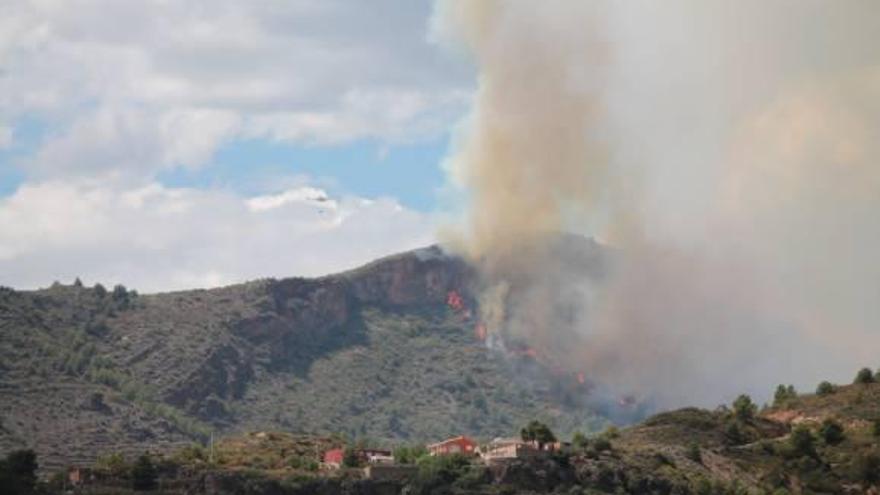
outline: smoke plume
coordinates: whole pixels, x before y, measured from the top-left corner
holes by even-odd
[[[635,393],[666,406],[689,404],[713,405],[743,391],[766,397],[777,381],[811,390],[820,379],[846,381],[860,365],[880,364],[880,261],[880,63],[880,3],[870,0],[831,2],[816,0],[744,1],[686,0],[668,1],[448,1],[436,4],[433,34],[469,53],[480,72],[472,112],[459,129],[448,162],[453,179],[468,195],[467,219],[454,242],[483,268],[490,329],[538,346],[550,357],[623,394]],[[587,234],[611,248],[579,244],[562,232]]]

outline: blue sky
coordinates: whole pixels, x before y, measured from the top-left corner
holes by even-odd
[[[147,291],[217,285],[268,276],[317,275],[353,267],[376,257],[433,242],[450,191],[442,165],[452,130],[467,113],[475,83],[474,70],[461,54],[431,41],[432,1],[380,0],[369,4],[342,0],[143,2],[122,7],[114,0],[92,0],[80,3],[10,0],[0,21],[0,284],[28,289],[80,277],[86,282],[123,283]]]
[[[232,141],[219,148],[209,167],[193,170],[179,167],[160,174],[160,181],[168,186],[205,188],[212,187],[230,188],[247,195],[264,192],[273,178],[305,176],[334,195],[352,195],[370,198],[385,196],[395,198],[404,206],[424,212],[430,212],[436,208],[438,196],[447,179],[440,166],[448,146],[448,135],[444,133],[429,141],[411,144],[388,145],[374,140],[364,139],[342,145],[326,146],[300,146],[260,139]]]

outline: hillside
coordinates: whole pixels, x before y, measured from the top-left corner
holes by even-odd
[[[396,458],[415,465],[395,467],[405,474],[392,478],[376,477],[356,466],[333,467],[320,464],[322,451],[347,446],[357,449],[359,444],[335,435],[325,436],[260,431],[219,440],[212,450],[191,446],[165,456],[153,456],[156,478],[166,494],[232,493],[258,495],[303,495],[317,493],[332,495],[398,494],[420,495],[439,494],[481,495],[562,493],[576,495],[618,494],[695,495],[748,495],[877,494],[880,475],[880,385],[873,378],[865,383],[822,388],[820,394],[796,394],[791,389],[778,394],[774,405],[759,411],[747,396],[740,396],[732,405],[710,410],[688,408],[661,413],[631,427],[609,429],[589,437],[578,435],[554,451],[534,451],[518,457],[483,459],[478,456],[445,455],[431,456],[416,447],[396,451]],[[94,466],[92,480],[76,486],[76,493],[132,493],[133,464],[105,459]],[[58,478],[45,486],[46,493],[56,493],[63,486]]]
[[[610,407],[590,394],[590,385],[528,355],[504,355],[488,350],[475,332],[474,273],[464,262],[433,247],[384,258],[354,271],[315,279],[268,279],[216,289],[142,295],[119,286],[109,291],[100,286],[60,285],[37,291],[0,290],[0,453],[25,447],[35,448],[45,469],[90,462],[103,453],[170,450],[213,433],[218,437],[251,430],[279,430],[364,438],[421,440],[463,433],[487,438],[506,433],[528,419],[540,418],[561,432],[602,428]],[[580,239],[574,243],[592,270],[602,255],[600,246]],[[446,303],[451,290],[460,295],[472,311],[455,310]],[[640,411],[631,407],[621,413],[636,416]]]

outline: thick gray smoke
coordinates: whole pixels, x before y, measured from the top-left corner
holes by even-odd
[[[567,364],[620,391],[650,397],[664,406],[719,403],[742,391],[765,397],[777,381],[812,389],[820,379],[845,381],[859,366],[880,364],[880,164],[880,3],[872,0],[678,1],[449,1],[436,4],[435,35],[470,52],[480,71],[472,114],[462,125],[449,161],[454,180],[470,194],[469,214],[456,242],[485,267],[488,290],[503,308],[491,308],[494,323],[547,348]],[[614,268],[607,276],[577,276],[563,250],[545,247],[562,231],[589,234],[616,249]]]

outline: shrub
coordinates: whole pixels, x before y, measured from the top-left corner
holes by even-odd
[[[880,476],[877,475],[880,470],[880,456],[875,452],[867,452],[857,456],[853,464],[853,477],[857,480],[866,483],[874,483],[880,480]]]
[[[815,451],[814,446],[815,440],[809,429],[803,426],[794,427],[789,439],[789,445],[792,455],[796,457],[807,456],[815,456]]]
[[[349,446],[344,449],[342,465],[346,467],[359,467],[360,463],[360,459],[356,452],[354,448]]]
[[[142,454],[133,465],[131,473],[133,489],[137,491],[146,491],[154,489],[157,484],[157,475],[156,470],[148,454]]]
[[[824,420],[819,430],[819,435],[825,444],[830,445],[836,445],[843,441],[844,437],[844,431],[842,426],[831,418]]]
[[[576,449],[581,451],[585,450],[589,442],[586,436],[581,432],[576,432],[572,438],[572,446]]]
[[[617,439],[620,435],[619,429],[616,426],[612,425],[610,427],[609,425],[601,435],[610,440]]]
[[[854,381],[855,384],[865,384],[874,383],[875,379],[871,369],[866,367],[859,370]]]
[[[420,458],[428,454],[424,446],[420,445],[414,445],[412,446],[402,446],[394,449],[393,456],[396,462],[400,464],[415,464],[418,460]]]
[[[741,421],[748,422],[752,421],[757,410],[757,406],[754,404],[749,396],[745,394],[742,394],[736,398],[732,405],[734,414],[737,419]]]
[[[113,476],[120,477],[125,475],[128,470],[128,466],[122,454],[118,453],[114,453],[107,455],[98,457],[95,463],[96,468],[105,471]]]
[[[610,441],[606,437],[600,436],[593,440],[592,445],[594,449],[598,452],[608,451],[612,450],[612,446]]]
[[[835,388],[834,385],[827,381],[822,381],[817,387],[816,391],[816,395],[823,396],[829,395],[835,392]]]
[[[453,455],[431,456],[424,456],[418,460],[418,473],[414,483],[415,493],[432,493],[434,488],[453,483],[467,473],[470,469],[470,462],[468,458],[460,454],[451,454]]]
[[[793,399],[797,398],[797,393],[793,385],[788,385],[788,386],[780,384],[777,388],[774,395],[774,400],[773,405],[778,407],[783,405],[787,402]]]
[[[697,443],[691,443],[688,447],[685,453],[685,457],[690,460],[697,463],[702,463],[702,455],[700,447]]]
[[[724,442],[728,445],[735,446],[745,444],[748,440],[748,438],[737,422],[732,422],[724,429]]]
[[[37,481],[36,472],[38,467],[36,455],[33,450],[17,450],[9,453],[0,463],[0,493],[15,495],[24,495],[33,493]]]
[[[198,444],[194,443],[179,450],[175,455],[175,457],[179,462],[187,464],[205,462],[208,460],[208,455],[204,447]]]

